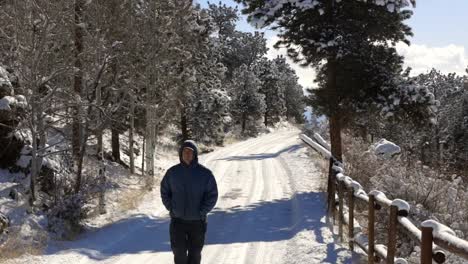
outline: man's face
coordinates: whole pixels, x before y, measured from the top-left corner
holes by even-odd
[[[185,164],[190,165],[193,160],[194,156],[194,151],[190,148],[185,147],[182,151],[182,159]]]

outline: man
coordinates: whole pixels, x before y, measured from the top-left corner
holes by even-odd
[[[166,173],[161,183],[161,197],[164,205],[170,213],[171,220],[170,227],[170,240],[175,264],[199,264],[201,260],[201,253],[204,243],[207,226],[206,216],[212,210],[216,203],[218,198],[218,193],[216,181],[211,171],[198,163],[198,149],[194,141],[188,140],[182,144],[179,152],[180,164],[171,167]]]

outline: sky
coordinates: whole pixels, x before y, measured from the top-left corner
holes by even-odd
[[[428,72],[431,68],[435,68],[444,73],[449,73],[454,72],[463,76],[468,65],[468,0],[417,0],[417,5],[412,18],[406,22],[413,29],[414,37],[410,38],[411,45],[399,44],[397,47],[398,52],[405,57],[405,65],[412,68],[412,74],[416,75],[420,73]],[[313,81],[315,77],[313,70],[298,66],[289,61],[299,77],[299,83],[305,87],[309,87],[314,86]],[[267,57],[274,58],[278,55],[285,55],[285,50],[274,50],[273,45],[278,39],[275,32],[270,30],[259,30],[265,33],[269,49]],[[242,19],[238,23],[238,30],[251,32],[256,30],[246,22],[246,17],[242,15]],[[222,3],[231,6],[243,7],[232,0],[223,0]],[[207,7],[207,0],[197,0],[203,7]],[[221,1],[209,1],[216,4]]]

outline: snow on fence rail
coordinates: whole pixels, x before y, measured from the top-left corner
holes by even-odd
[[[343,165],[331,155],[327,142],[320,137],[314,136],[317,142],[302,133],[300,137],[304,142],[330,161],[328,185],[328,209],[333,219],[333,224],[338,219],[339,236],[343,242],[343,226],[348,225],[348,237],[350,250],[354,250],[355,244],[368,254],[368,263],[374,263],[384,259],[388,264],[398,263],[408,263],[404,259],[396,257],[397,231],[398,225],[413,240],[421,244],[421,264],[431,264],[433,260],[437,263],[445,263],[446,256],[445,250],[468,260],[468,241],[458,238],[451,229],[433,220],[424,221],[419,229],[408,217],[410,208],[408,203],[399,199],[389,200],[384,193],[376,190],[366,193],[362,188],[360,184],[344,174]],[[384,209],[389,210],[388,233],[387,245],[375,245],[375,212]],[[355,201],[368,206],[368,222],[367,233],[364,233],[363,229],[354,217]],[[338,206],[338,217],[336,215]]]

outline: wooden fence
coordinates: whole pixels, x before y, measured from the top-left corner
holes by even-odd
[[[408,204],[401,199],[390,200],[381,192],[377,191],[365,192],[360,184],[344,174],[342,163],[333,158],[328,145],[318,134],[314,135],[315,141],[303,134],[300,137],[304,142],[329,160],[328,195],[327,199],[329,214],[333,219],[333,223],[338,225],[338,234],[342,242],[344,241],[345,226],[347,226],[347,233],[350,249],[354,250],[355,244],[366,252],[368,257],[368,263],[377,263],[383,260],[390,264],[395,263],[399,264],[408,263],[405,259],[397,257],[397,250],[398,230],[405,232],[412,240],[420,243],[422,264],[431,264],[433,260],[437,263],[445,263],[447,251],[468,260],[468,241],[458,238],[451,229],[433,220],[423,221],[418,229],[408,217],[410,209]],[[386,245],[375,244],[375,235],[376,213],[380,210],[386,210],[388,217],[387,235],[388,239]],[[368,225],[366,229],[360,226],[354,216],[356,204],[361,203],[368,210],[367,219]]]

